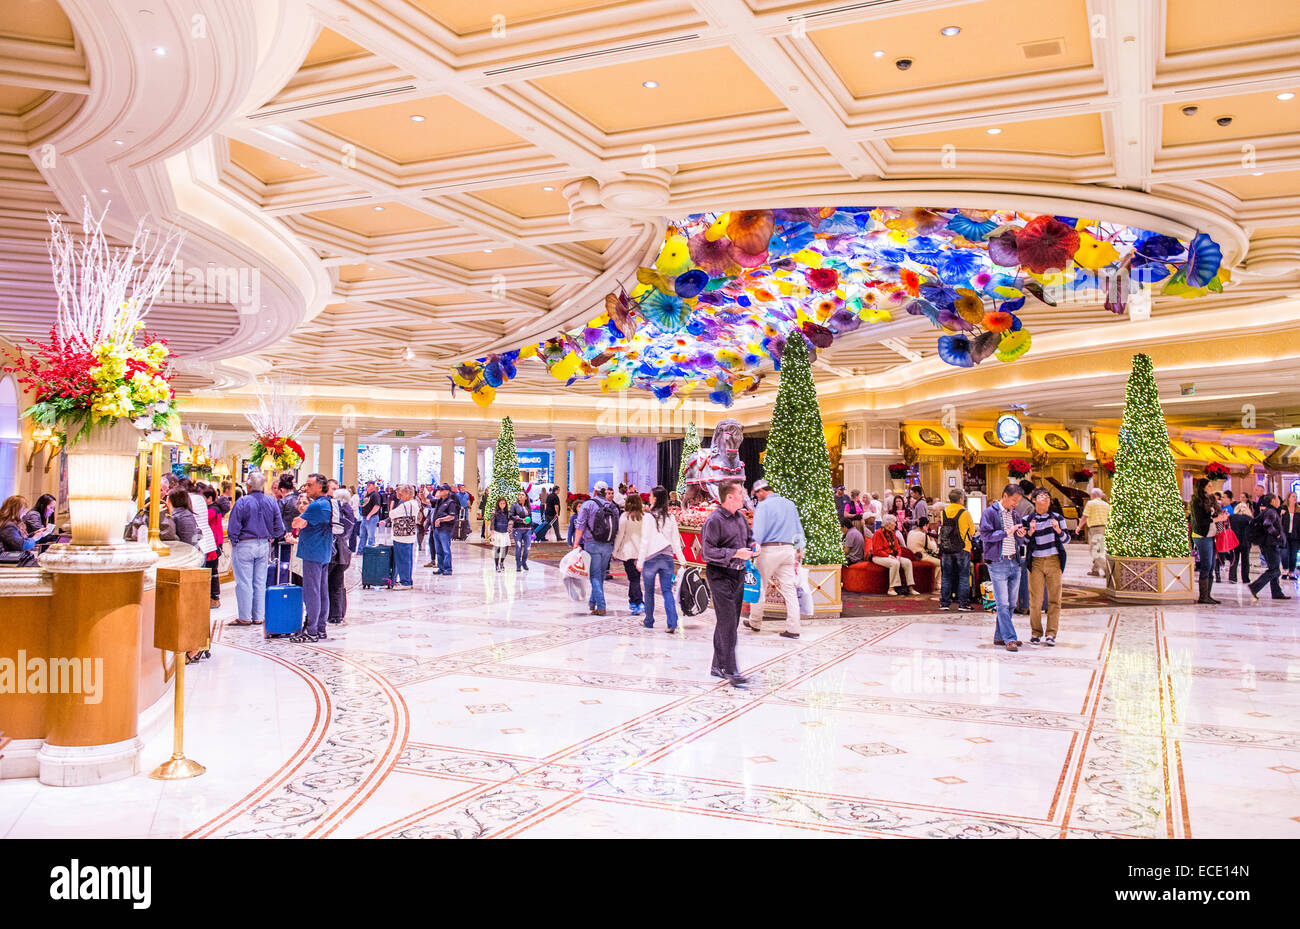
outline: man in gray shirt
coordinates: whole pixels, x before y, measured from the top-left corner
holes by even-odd
[[[736,645],[744,587],[746,563],[754,556],[752,536],[747,519],[741,510],[745,501],[744,487],[739,482],[723,481],[717,488],[722,505],[710,515],[701,530],[701,541],[706,568],[706,576],[716,617],[711,675],[727,679],[734,687],[742,687],[748,679],[739,675],[736,656]]]
[[[843,538],[843,545],[846,556],[846,560],[849,565],[865,561],[865,537],[855,526],[853,520],[847,517],[841,517],[841,524],[844,531]]]

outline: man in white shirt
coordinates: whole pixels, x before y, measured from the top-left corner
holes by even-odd
[[[869,503],[866,514],[874,518],[877,525],[881,521],[884,511],[884,507],[878,495],[871,492],[869,495]]]
[[[625,506],[627,493],[627,487],[624,483],[620,483],[613,495],[613,500],[621,509]]]

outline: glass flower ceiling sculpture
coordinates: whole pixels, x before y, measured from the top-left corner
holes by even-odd
[[[518,362],[535,356],[562,383],[597,376],[604,390],[647,389],[662,401],[706,390],[711,401],[729,407],[736,396],[756,390],[768,363],[777,371],[787,338],[800,332],[814,354],[847,333],[910,315],[923,316],[938,330],[938,357],[956,367],[971,367],[988,360],[1011,363],[1027,354],[1032,340],[1022,318],[1037,302],[1051,307],[1063,300],[1101,300],[1110,312],[1125,314],[1130,292],[1159,283],[1163,294],[1190,297],[1220,291],[1229,277],[1219,246],[1203,233],[1186,242],[1172,236],[1087,219],[972,209],[834,207],[739,211],[694,215],[670,226],[653,267],[638,269],[636,289],[607,296],[605,312],[581,329],[457,366],[450,379],[483,406],[491,405],[497,388],[515,376]]]

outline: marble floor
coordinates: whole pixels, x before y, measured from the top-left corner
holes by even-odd
[[[757,635],[742,628],[738,658],[752,686],[738,691],[710,677],[712,614],[685,621],[683,635],[645,629],[627,613],[624,588],[611,586],[610,615],[595,618],[565,596],[554,567],[496,574],[486,551],[457,543],[452,577],[418,569],[415,591],[352,591],[348,621],[318,645],[264,640],[258,630],[220,626],[211,659],[188,669],[186,751],[209,768],[199,779],[165,783],[140,776],[98,787],[45,788],[32,779],[0,781],[0,836],[307,837],[1300,837],[1300,601],[1251,603],[1240,584],[1216,587],[1223,606],[1066,610],[1057,648],[994,649],[988,614],[934,613],[808,622],[799,641],[779,638],[779,620]],[[169,756],[171,732],[163,725],[145,743],[144,772]],[[1069,579],[1090,584],[1083,559],[1075,557]],[[231,619],[232,588],[215,619]]]

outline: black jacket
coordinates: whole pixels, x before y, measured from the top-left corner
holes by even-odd
[[[1292,515],[1284,509],[1280,511],[1280,521],[1281,527],[1285,535],[1293,542],[1300,542],[1300,511]]]
[[[502,510],[498,508],[494,508],[491,518],[491,527],[494,532],[510,532],[511,526],[511,519],[509,510]]]
[[[429,522],[430,528],[445,531],[454,531],[460,512],[460,504],[458,498],[450,494],[443,498],[434,500],[430,506],[429,513]],[[438,522],[448,516],[453,518],[444,522]]]
[[[1262,548],[1272,548],[1277,546],[1284,538],[1280,515],[1278,511],[1271,507],[1261,507],[1260,516],[1262,527],[1256,525],[1252,534],[1252,542]]]

